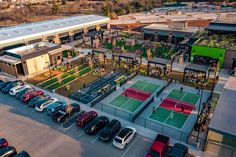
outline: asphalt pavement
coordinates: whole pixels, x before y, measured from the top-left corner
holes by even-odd
[[[145,157],[146,151],[150,146],[153,141],[138,134],[127,146],[124,150],[120,150],[114,147],[111,142],[107,143],[104,143],[99,140],[97,135],[91,136],[86,134],[83,129],[79,128],[75,123],[75,116],[73,117],[63,124],[58,124],[52,121],[50,116],[46,113],[40,113],[34,110],[36,109],[30,107],[11,96],[4,94],[0,92],[0,136],[6,138],[9,142],[9,144],[15,146],[18,151],[25,150],[29,152],[31,156],[36,157],[105,157]]]

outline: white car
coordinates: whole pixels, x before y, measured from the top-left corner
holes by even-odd
[[[128,126],[124,128],[115,136],[115,138],[113,140],[113,145],[118,148],[120,149],[124,149],[127,144],[135,137],[136,129],[132,127]]]
[[[35,105],[35,110],[41,112],[43,112],[45,110],[47,109],[45,108],[53,103],[57,102],[58,100],[55,98],[51,98],[47,100],[46,100],[41,103]]]
[[[28,85],[18,85],[14,87],[9,90],[9,94],[13,96],[14,96],[20,92],[21,91],[27,88],[32,88]]]

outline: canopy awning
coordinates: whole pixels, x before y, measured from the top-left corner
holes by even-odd
[[[166,65],[170,63],[172,61],[169,59],[161,58],[155,57],[148,61],[149,64],[155,64]]]
[[[185,68],[185,70],[195,71],[198,72],[202,72],[207,73],[210,69],[211,66],[209,65],[203,64],[189,63]]]

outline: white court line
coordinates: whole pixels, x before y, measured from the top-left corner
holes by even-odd
[[[126,101],[126,103],[125,103],[121,106],[119,107],[122,108],[127,104],[128,104],[129,101],[131,101],[131,98],[126,98],[130,100]]]
[[[167,123],[165,122],[170,118],[171,114],[173,114],[174,111],[173,110],[165,120],[163,123]],[[174,117],[173,116],[173,118],[174,118]]]
[[[122,155],[121,157],[124,157],[132,147],[137,141],[137,138],[127,149]]]
[[[93,144],[98,140],[99,136],[97,137],[93,140],[90,142]]]

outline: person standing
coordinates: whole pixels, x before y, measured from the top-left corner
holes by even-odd
[[[180,89],[180,93],[181,95],[183,91],[183,87],[181,85]]]
[[[83,82],[83,88],[87,87],[86,86],[84,79]]]
[[[126,100],[128,97],[126,91],[125,94]]]
[[[184,108],[185,107],[181,106],[181,112],[184,112]]]

